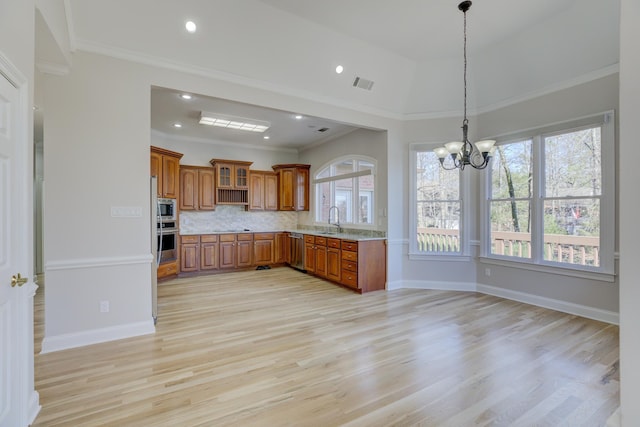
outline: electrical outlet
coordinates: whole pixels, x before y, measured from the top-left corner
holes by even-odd
[[[485,276],[489,277],[490,275],[491,277],[491,269],[489,268],[485,268]]]
[[[107,313],[110,311],[109,302],[108,300],[104,300],[100,301],[100,312],[103,313]]]

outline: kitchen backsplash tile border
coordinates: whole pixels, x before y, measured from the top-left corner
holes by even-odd
[[[240,231],[244,230],[257,231],[273,231],[295,229],[297,225],[298,216],[296,212],[270,211],[261,212],[257,211],[245,211],[244,206],[222,205],[218,205],[215,211],[180,211],[180,234],[205,234],[213,232],[226,231]]]
[[[307,230],[317,232],[334,231],[335,226],[325,226],[298,224],[298,213],[283,211],[246,211],[243,206],[219,205],[215,211],[180,211],[180,234],[185,235],[204,234],[225,231],[264,231]],[[386,237],[385,231],[342,228],[343,233],[365,237]]]

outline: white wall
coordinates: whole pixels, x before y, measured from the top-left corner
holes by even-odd
[[[638,139],[638,115],[640,111],[640,51],[637,43],[640,38],[640,30],[637,24],[640,19],[640,3],[636,0],[622,0],[621,6],[620,103],[620,166],[619,170],[620,190],[620,227],[623,231],[620,236],[620,294],[621,342],[620,346],[621,368],[621,407],[622,427],[636,427],[640,418],[640,363],[640,336],[637,329],[640,324],[640,311],[638,307],[640,300],[640,286],[638,286],[638,268],[640,232],[637,217],[640,210],[640,199],[638,189],[639,172],[637,162],[640,157],[640,146]]]

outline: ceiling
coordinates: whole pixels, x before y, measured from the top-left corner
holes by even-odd
[[[463,17],[457,7],[458,0],[224,0],[51,0],[46,7],[58,2],[65,11],[56,20],[66,20],[68,32],[66,44],[71,52],[86,51],[178,70],[197,75],[385,117],[402,118],[450,117],[461,114]],[[619,2],[595,0],[476,0],[468,13],[469,101],[471,112],[507,104],[515,99],[564,86],[618,62]],[[185,87],[151,88],[151,126],[154,131],[173,136],[208,141],[224,141],[287,149],[300,149],[335,138],[356,129],[348,124],[309,116],[302,112],[270,109],[196,93],[189,102],[178,96]],[[198,125],[201,110],[270,121],[269,140],[263,140],[263,135]],[[36,23],[36,64],[54,70],[74,65],[67,55],[57,54],[62,65],[57,67],[48,38],[52,33],[58,45],[66,45],[57,31],[37,30],[46,24],[39,18]],[[375,81],[371,91],[353,87],[355,76]],[[198,32],[189,35],[183,27],[187,19],[197,22]],[[334,70],[339,63],[346,71],[338,76]],[[304,114],[301,120],[292,119],[298,113]],[[50,9],[40,11],[50,17]]]
[[[194,138],[200,141],[219,141],[255,145],[265,148],[298,149],[327,141],[354,131],[356,127],[321,118],[268,108],[166,88],[153,86],[151,90],[151,128],[155,131],[178,138]],[[264,133],[251,132],[198,124],[202,111],[210,113],[218,113],[229,116],[270,123],[270,128]],[[180,96],[186,93],[193,97],[186,100]],[[180,124],[180,128],[175,127],[176,122]],[[265,140],[266,135],[269,139]]]

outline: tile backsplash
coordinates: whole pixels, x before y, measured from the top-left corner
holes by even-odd
[[[275,231],[296,229],[298,218],[297,212],[271,211],[262,212],[256,211],[245,211],[244,206],[224,205],[217,205],[215,211],[184,211],[180,212],[180,234],[206,234],[211,232],[228,231],[240,231],[244,230],[259,231]]]

